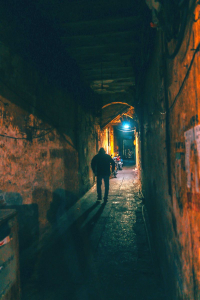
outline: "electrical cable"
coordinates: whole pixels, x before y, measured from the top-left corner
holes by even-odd
[[[28,140],[27,137],[23,137],[25,138],[21,137],[22,138],[18,137],[9,136],[1,134],[0,135],[2,137],[18,140]],[[45,134],[41,134],[37,136],[34,136],[30,139],[37,139],[41,137],[45,136],[54,130],[55,129],[50,129],[49,131],[44,133]]]
[[[171,111],[174,107],[178,99],[178,98],[182,91],[186,81],[187,80],[190,73],[190,71],[194,61],[194,59],[198,51],[199,53],[200,49],[200,42],[195,50],[194,48],[195,51],[193,55],[192,59],[188,68],[185,76],[183,81],[177,94],[175,98],[174,99],[173,103],[171,105],[168,109],[168,111]]]
[[[144,205],[142,205],[142,214],[145,227],[147,237],[150,251],[151,255],[151,259],[153,264],[154,264],[153,254],[151,244],[149,235],[147,226],[146,221],[144,214]]]
[[[2,137],[18,140],[27,140],[27,138],[22,138],[10,136],[0,134],[1,138]]]
[[[159,111],[160,114],[166,114],[168,112],[172,111],[182,91],[186,81],[188,78],[191,70],[192,64],[193,66],[194,59],[198,51],[199,53],[200,49],[200,43],[199,43],[196,49],[191,49],[194,50],[195,50],[189,66],[188,68],[185,76],[178,92],[175,97],[173,102],[169,108],[164,112]]]

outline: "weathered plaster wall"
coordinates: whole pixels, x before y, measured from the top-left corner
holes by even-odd
[[[0,135],[0,172],[1,176],[0,187],[0,202],[1,208],[14,208],[18,210],[19,222],[20,250],[27,248],[48,229],[57,222],[62,213],[76,201],[78,197],[88,190],[93,185],[93,175],[89,164],[96,151],[96,140],[98,125],[93,126],[95,119],[92,108],[85,103],[81,105],[81,99],[77,100],[72,93],[49,81],[48,77],[41,73],[36,66],[26,61],[12,51],[4,44],[0,42],[0,122],[1,126]],[[82,96],[85,100],[87,96],[82,90]]]
[[[99,135],[98,133],[99,139],[99,147],[98,151],[102,146],[105,149],[106,153],[110,155],[113,154],[114,156],[114,132],[113,127],[112,125],[108,125],[107,127],[102,130],[99,130]]]
[[[140,127],[142,163],[142,176],[146,205],[148,210],[154,238],[153,242],[165,281],[168,299],[199,299],[200,295],[200,212],[199,208],[200,192],[199,186],[200,180],[199,165],[200,161],[199,116],[200,71],[199,67],[200,61],[199,51],[195,51],[199,45],[200,39],[199,31],[200,21],[193,22],[193,16],[190,15],[184,41],[178,55],[172,60],[166,60],[166,70],[164,66],[162,51],[162,33],[158,31],[154,55],[148,73],[145,88],[144,98],[140,116],[141,128]],[[195,10],[195,18],[198,19],[199,13],[199,4]]]

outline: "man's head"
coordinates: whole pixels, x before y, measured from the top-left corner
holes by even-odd
[[[104,148],[100,148],[99,153],[100,154],[105,154],[105,152]]]

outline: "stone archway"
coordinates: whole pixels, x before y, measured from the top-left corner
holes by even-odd
[[[101,127],[102,129],[106,127],[109,124],[113,126],[113,125],[117,125],[121,123],[121,120],[122,116],[125,116],[129,118],[133,119],[134,113],[135,115],[134,107],[129,104],[125,102],[110,102],[102,107],[101,122]]]
[[[123,148],[122,144],[126,138],[124,135],[123,139],[123,123],[127,121],[131,126],[130,130],[126,131],[125,135],[128,133],[133,136],[133,140],[134,142],[135,127],[134,123],[135,115],[135,111],[133,106],[125,102],[114,101],[104,105],[102,108],[101,120],[100,121],[101,126],[100,141],[102,147],[104,147],[108,154],[116,154],[124,151],[120,150]]]

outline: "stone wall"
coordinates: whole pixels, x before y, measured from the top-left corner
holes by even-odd
[[[58,220],[64,211],[70,207],[76,200],[92,186],[94,178],[90,166],[90,161],[96,152],[97,134],[98,125],[94,126],[95,118],[91,100],[91,95],[87,89],[83,89],[79,95],[62,87],[38,69],[36,65],[26,60],[21,56],[13,52],[5,43],[0,42],[0,122],[1,126],[0,135],[0,171],[1,175],[0,190],[0,205],[4,208],[15,208],[18,212],[19,224],[20,252],[27,248]],[[89,102],[85,101],[89,98]]]
[[[200,221],[200,208],[199,204],[200,194],[200,178],[199,165],[200,161],[199,118],[200,68],[199,70],[200,58],[198,49],[200,40],[199,29],[200,23],[192,21],[199,16],[199,4],[195,10],[195,16],[190,12],[184,40],[178,55],[172,60],[163,58],[163,34],[158,30],[153,57],[150,64],[145,84],[145,89],[142,106],[140,106],[140,125],[142,172],[143,190],[148,211],[153,234],[153,245],[156,250],[162,273],[165,282],[168,299],[199,299],[200,295]]]

